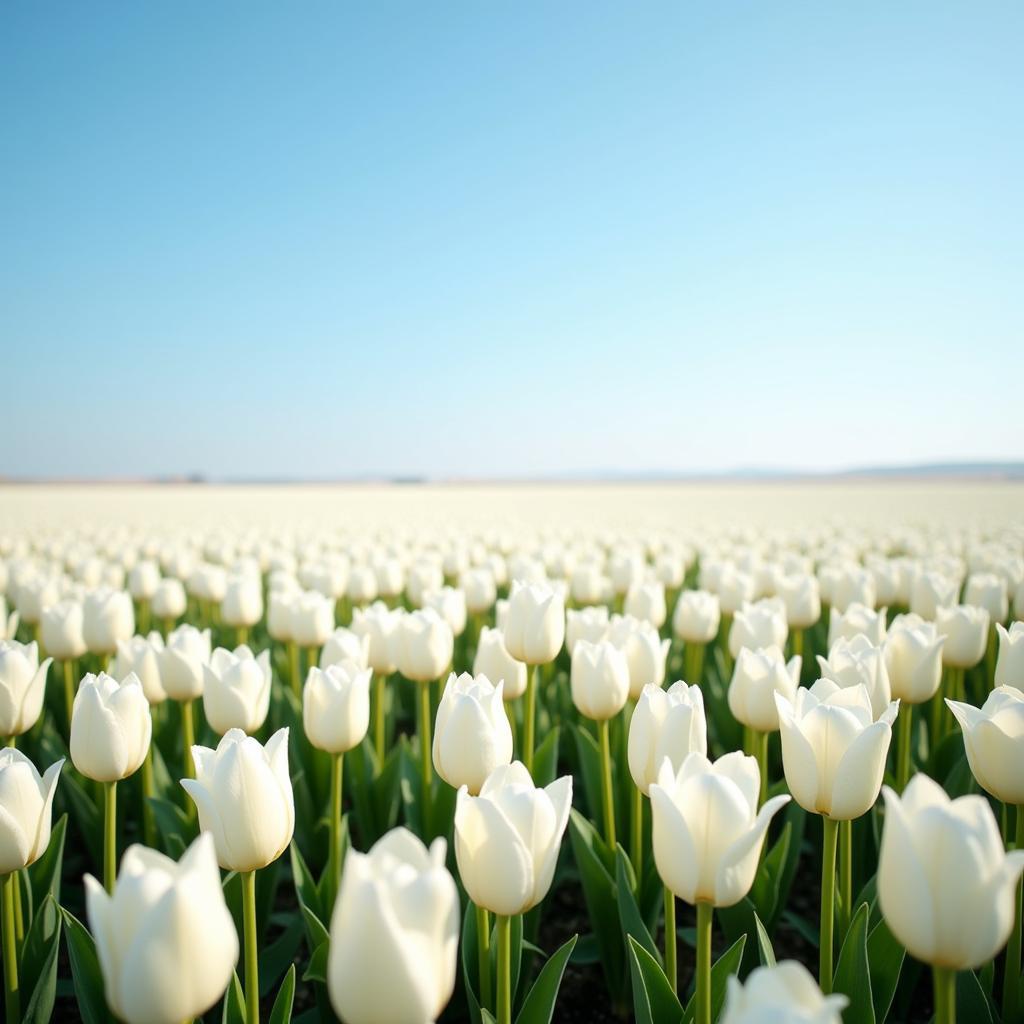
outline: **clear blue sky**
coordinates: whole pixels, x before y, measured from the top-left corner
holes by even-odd
[[[0,10],[0,332],[4,374],[2,473],[91,475],[202,472],[217,476],[400,473],[497,476],[593,469],[709,470],[743,466],[831,467],[939,459],[1024,457],[1024,3],[727,3],[42,3],[19,0]]]

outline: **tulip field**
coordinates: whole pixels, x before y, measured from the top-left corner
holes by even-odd
[[[1021,877],[1024,870],[1024,486],[860,481],[841,484],[392,486],[21,486],[0,488],[0,860],[5,1021],[413,1024],[636,1020],[639,1024],[1023,1023]]]

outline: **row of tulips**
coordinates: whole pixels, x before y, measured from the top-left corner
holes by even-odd
[[[83,1017],[111,1011],[124,1020],[190,1020],[223,998],[223,1017],[255,1021],[270,994],[260,960],[291,964],[270,1009],[272,1020],[290,1019],[299,979],[293,963],[303,938],[310,954],[303,976],[347,1022],[438,1018],[460,983],[473,1020],[549,1020],[566,965],[600,957],[613,1004],[629,993],[639,1020],[753,1020],[767,1012],[884,1018],[895,996],[905,951],[934,968],[935,1011],[942,1022],[956,1014],[956,973],[990,965],[1004,945],[1002,1016],[1020,1019],[1020,851],[1005,851],[1013,809],[1020,806],[1023,625],[1004,626],[1013,579],[982,571],[943,591],[956,568],[919,569],[906,584],[907,612],[878,608],[879,575],[869,566],[764,577],[731,564],[681,557],[655,559],[654,578],[637,580],[633,559],[618,613],[601,604],[565,609],[594,574],[505,584],[495,563],[460,571],[461,587],[446,585],[443,563],[413,564],[403,592],[373,604],[370,583],[347,590],[355,569],[336,560],[302,574],[322,589],[304,590],[287,570],[195,573],[171,615],[154,598],[169,579],[132,567],[137,596],[99,586],[45,604],[28,576],[8,589],[34,642],[3,641],[0,651],[0,729],[37,757],[66,752],[75,767],[66,804],[88,847],[102,834],[102,883],[85,880],[86,929],[59,898],[62,850],[51,855],[50,822],[61,758],[42,776],[17,748],[2,754],[5,979],[10,1019],[45,1019],[54,1005],[58,944],[63,927]],[[807,812],[823,819],[818,984],[796,963],[775,964],[770,936],[784,915]],[[541,906],[558,878],[582,889],[593,931],[567,940],[540,968],[531,987],[521,963],[537,953]],[[976,781],[1006,808],[1004,836],[984,796],[948,796],[966,783],[956,768],[938,785],[914,767],[938,771],[962,742]],[[681,1000],[677,899],[695,914],[692,1006]],[[880,790],[886,799],[875,878],[854,856],[872,845],[851,824],[876,813]],[[121,824],[146,843],[128,847],[117,875],[118,783],[140,782]],[[272,898],[286,849],[298,912],[284,915]],[[64,669],[63,701],[49,693],[39,643]],[[992,1012],[992,979],[982,971],[966,989]],[[616,605],[615,564],[593,589]],[[715,919],[734,944],[713,964]],[[187,800],[175,800],[169,763],[176,758]],[[135,636],[136,618],[160,621],[162,630]],[[558,857],[567,830],[576,864]],[[289,922],[261,953],[261,934]],[[899,959],[879,985],[877,961]],[[950,734],[945,697],[965,739]],[[350,848],[350,822],[368,853]],[[688,682],[664,685],[677,666]],[[865,885],[854,901],[855,865]],[[242,951],[244,990],[234,973]]]

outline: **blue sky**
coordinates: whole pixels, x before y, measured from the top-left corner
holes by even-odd
[[[943,459],[1024,457],[1024,65],[1021,3],[301,3],[12,3],[0,11],[0,334],[6,383],[1,474],[92,475],[204,472],[215,476],[395,474],[494,476],[588,470],[723,470],[738,466],[824,468]]]

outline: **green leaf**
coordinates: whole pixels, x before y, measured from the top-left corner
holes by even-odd
[[[905,950],[891,932],[882,918],[868,933],[867,946],[875,1020],[885,1021],[889,1013],[899,980],[905,956]]]
[[[196,821],[190,818],[179,805],[168,800],[156,797],[149,797],[149,803],[165,850],[172,856],[179,846],[186,849],[198,833],[198,827]]]
[[[516,1019],[517,1024],[550,1024],[564,971],[568,961],[576,944],[578,936],[574,935],[556,951],[543,967],[532,987]]]
[[[329,942],[324,942],[313,953],[303,977],[303,981],[317,981],[326,983],[329,952]]]
[[[301,914],[294,913],[284,931],[274,942],[260,950],[259,959],[260,996],[266,996],[272,991],[285,971],[292,962],[304,936],[304,922]]]
[[[582,780],[588,818],[599,818],[601,814],[601,763],[600,752],[597,741],[589,731],[581,725],[575,725],[573,729]],[[605,864],[611,870],[611,855]]]
[[[683,1015],[683,1009],[660,964],[633,938],[628,938],[634,1010],[637,1024],[678,1024]]]
[[[634,895],[636,882],[632,867],[622,846],[618,844],[616,852],[616,895],[624,943],[627,936],[633,936],[657,962],[661,963],[661,955],[642,917]]]
[[[479,1003],[478,986],[473,983],[479,980],[478,936],[475,905],[467,900],[463,918],[460,951],[463,981],[470,1018],[473,1024],[481,1024],[481,1008]]]
[[[296,972],[295,967],[293,963],[289,968],[273,1005],[269,1024],[290,1024],[296,984]]]
[[[964,970],[957,973],[956,988],[956,1006],[957,1020],[974,1024],[992,1024],[993,1018],[991,1007],[988,1000],[974,971]]]
[[[246,1024],[246,1005],[243,990],[236,971],[234,972],[232,980],[228,987],[223,1000],[222,1024]]]
[[[90,860],[97,865],[102,865],[103,847],[103,837],[102,818],[93,797],[83,786],[73,771],[64,771],[61,777],[59,790],[70,806],[72,815],[77,823],[77,834],[83,838]]]
[[[545,787],[554,781],[557,776],[560,728],[556,727],[548,732],[543,741],[536,749],[534,755],[534,774],[535,784],[539,787]]]
[[[789,847],[793,830],[791,823],[786,822],[778,840],[772,847],[759,867],[749,896],[761,921],[771,921],[774,917],[778,904],[783,873],[788,860]]]
[[[57,970],[61,932],[61,916],[54,897],[48,893],[43,903],[38,909],[26,937],[22,955],[22,975],[20,980],[23,991],[30,993],[23,1013],[22,1024],[46,1024],[51,1020],[56,996]]]
[[[104,984],[93,939],[87,930],[70,912],[62,908],[68,950],[77,1002],[84,1024],[106,1024],[110,1018],[105,1001]]]
[[[293,841],[289,846],[292,872],[295,889],[301,906],[311,911],[319,921],[323,921],[325,917],[324,909],[316,883],[299,850],[297,844]]]
[[[869,966],[867,939],[868,903],[862,903],[854,915],[841,949],[834,975],[833,991],[844,994],[850,999],[849,1005],[843,1014],[844,1024],[875,1024],[875,1015]]]
[[[68,814],[64,814],[52,828],[50,841],[45,852],[27,871],[31,885],[34,907],[41,907],[47,895],[52,896],[55,902],[59,904],[61,878]]]
[[[770,938],[761,920],[755,912],[754,919],[758,944],[759,957],[761,965],[770,967],[776,965],[776,959]]]
[[[725,999],[728,977],[733,974],[737,974],[742,960],[746,939],[745,935],[737,939],[712,967],[711,974],[711,1018],[713,1022],[718,1019]],[[691,1024],[695,1020],[696,1006],[696,993],[694,992],[687,1005],[683,1020],[685,1024]]]

